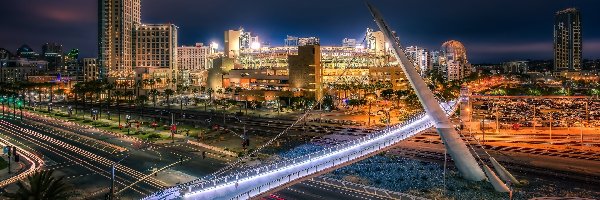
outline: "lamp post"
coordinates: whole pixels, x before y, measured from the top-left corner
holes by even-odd
[[[129,156],[131,154],[127,154],[127,155],[118,161],[113,163],[111,166],[111,181],[110,194],[110,198],[111,200],[115,199],[114,194],[115,196],[115,166]]]
[[[368,116],[368,123],[367,127],[370,127],[371,117],[371,112],[372,102],[376,99],[376,95],[372,93],[368,94],[366,96],[367,101],[369,105]]]

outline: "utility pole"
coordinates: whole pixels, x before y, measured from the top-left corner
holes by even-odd
[[[499,108],[497,104],[495,104],[496,106],[496,132],[498,135],[500,126],[499,123]]]
[[[553,120],[553,116],[551,111],[550,113],[550,134],[549,132],[550,136],[550,140],[552,140],[552,132]]]
[[[533,124],[532,122],[533,129],[535,132],[536,126],[535,120],[536,114],[536,107],[534,103],[533,108],[533,119],[532,117]]]
[[[172,143],[176,142],[174,140],[174,134],[176,130],[176,127],[174,123],[173,113],[171,113],[171,123],[172,121],[171,125],[172,123],[171,128],[171,133]]]
[[[131,154],[128,154],[120,160],[116,162],[114,162],[111,166],[111,179],[110,196],[110,200],[116,199],[115,196],[115,166],[129,156]]]

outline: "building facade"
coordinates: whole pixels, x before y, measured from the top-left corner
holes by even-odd
[[[189,71],[195,71],[206,70],[210,68],[210,55],[214,52],[212,47],[208,46],[204,46],[203,43],[196,43],[196,46],[182,46],[177,48],[178,53],[177,57],[178,61],[178,67],[180,71],[186,70]]]
[[[582,41],[581,18],[579,10],[573,8],[569,8],[564,10],[559,11],[555,14],[554,33],[554,70],[558,71],[567,70],[581,70],[582,60]]]
[[[133,76],[134,55],[133,48],[133,32],[136,26],[141,25],[141,0],[98,0],[98,63],[101,77],[111,77],[120,78]]]
[[[228,30],[224,32],[224,54],[229,58],[234,58],[239,56],[240,54],[240,39],[242,32],[241,30]]]
[[[42,55],[44,59],[44,60],[48,61],[48,67],[50,71],[60,70],[60,69],[63,64],[63,46],[57,43],[45,43],[42,47]]]
[[[528,71],[529,66],[529,62],[527,61],[512,61],[508,62],[505,62],[503,65],[504,73],[515,74],[526,74]]]
[[[134,59],[135,57],[134,67],[153,67],[169,69],[171,72],[170,78],[171,80],[177,77],[178,64],[177,49],[177,27],[172,24],[142,24],[135,27],[134,34]]]
[[[446,81],[450,81],[461,80],[470,75],[472,70],[471,68],[471,64],[468,62],[466,54],[466,49],[462,43],[453,39],[442,44],[440,52],[439,59],[440,68],[442,75]]]
[[[98,80],[99,76],[99,69],[96,58],[84,58],[83,61],[83,80],[87,82],[92,81]]]
[[[408,58],[413,62],[421,76],[424,77],[430,69],[431,58],[427,49],[421,47],[415,46],[411,46],[406,48],[405,52]]]
[[[321,53],[321,49],[319,45],[307,45],[303,46],[298,46],[298,55],[288,55],[289,71],[289,86],[291,90],[296,91],[307,91],[310,93],[314,94],[315,99],[320,99],[322,96],[322,78]]]
[[[9,83],[13,83],[22,81],[26,81],[28,76],[36,76],[46,74],[48,70],[48,61],[29,60],[24,58],[19,59],[13,60],[8,59],[2,61],[2,67],[0,67],[0,82]]]
[[[388,49],[387,45],[383,32],[379,31],[374,31],[373,29],[367,28],[366,37],[367,43],[367,47],[366,47],[369,51],[370,52],[374,53],[377,55],[383,55],[387,53]]]

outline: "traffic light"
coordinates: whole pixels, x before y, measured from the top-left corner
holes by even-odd
[[[19,162],[20,160],[19,156],[16,154],[14,156],[14,160],[15,162]]]
[[[17,152],[17,150],[15,146],[12,147],[12,152],[13,156],[16,156]]]

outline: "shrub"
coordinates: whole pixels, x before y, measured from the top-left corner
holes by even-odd
[[[147,138],[150,139],[156,139],[161,138],[161,135],[157,133],[152,133],[148,135]]]

